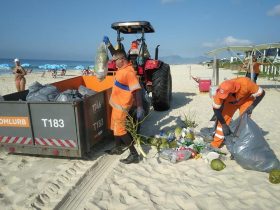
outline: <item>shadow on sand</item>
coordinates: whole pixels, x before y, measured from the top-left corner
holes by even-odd
[[[186,105],[187,104],[189,104],[192,100],[191,96],[195,96],[197,94],[193,93],[177,92],[173,92],[172,94],[172,98],[171,105],[170,109],[166,111],[156,111],[152,109],[150,112],[150,114],[143,123],[141,127],[141,133],[144,133],[149,135],[153,135],[159,133],[160,129],[161,128],[170,123],[173,122],[174,126],[169,127],[168,129],[171,130],[178,126],[183,126],[183,123],[180,117],[169,116],[170,112],[174,109],[177,109]],[[151,133],[147,132],[148,129]]]

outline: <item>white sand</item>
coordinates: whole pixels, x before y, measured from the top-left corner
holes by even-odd
[[[280,186],[271,184],[268,179],[268,174],[260,172],[246,170],[242,168],[233,160],[225,160],[227,166],[222,172],[213,171],[202,159],[194,160],[189,160],[174,164],[156,157],[153,147],[148,153],[148,158],[137,164],[126,165],[119,163],[118,159],[125,157],[128,153],[110,158],[101,151],[88,161],[82,160],[73,160],[17,155],[10,155],[0,151],[0,209],[53,209],[62,199],[77,183],[86,172],[94,171],[93,182],[88,182],[88,192],[84,194],[85,188],[79,188],[81,196],[75,199],[80,202],[75,209],[134,209],[259,209],[279,209],[280,203]],[[179,124],[184,114],[195,113],[198,126],[197,130],[213,125],[209,121],[212,115],[211,101],[207,93],[199,93],[196,81],[190,78],[190,65],[172,66],[173,88],[173,96],[172,107],[169,111],[161,112],[152,111],[151,116],[143,123],[142,133],[146,135],[153,135],[158,133],[160,129],[170,130]],[[279,117],[280,91],[274,88],[274,82],[263,79],[259,79],[258,83],[266,89],[266,96],[253,113],[252,117],[263,130],[266,139],[278,158],[280,158],[279,131],[280,124]],[[10,93],[15,91],[13,78],[1,76],[1,83],[0,94]],[[211,77],[213,70],[197,65],[191,65],[191,75],[201,77]],[[49,76],[42,78],[33,74],[27,76],[27,84],[37,81],[47,83],[70,77],[53,79]],[[220,70],[220,79],[236,77],[231,70]],[[99,168],[101,163],[107,166]]]

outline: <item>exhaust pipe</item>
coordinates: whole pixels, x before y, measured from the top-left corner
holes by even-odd
[[[158,60],[158,49],[160,45],[157,45],[157,46],[155,50],[155,60]]]

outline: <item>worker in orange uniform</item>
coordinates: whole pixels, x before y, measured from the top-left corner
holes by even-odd
[[[247,77],[241,77],[233,79],[222,82],[217,90],[216,94],[213,98],[213,108],[216,118],[218,122],[212,143],[211,141],[211,146],[217,148],[221,147],[225,137],[231,134],[229,126],[231,120],[233,116],[237,109],[239,109],[239,115],[242,115],[245,111],[249,115],[251,115],[253,110],[257,105],[263,98],[265,94],[264,90],[253,82]]]
[[[140,160],[139,156],[133,144],[133,140],[131,136],[126,129],[126,119],[129,111],[133,104],[134,100],[135,100],[137,108],[137,119],[142,120],[144,116],[144,110],[142,104],[142,100],[141,87],[139,81],[135,72],[130,62],[127,60],[125,52],[122,50],[118,50],[113,54],[113,59],[116,63],[116,66],[118,69],[115,75],[115,79],[110,100],[110,105],[112,106],[111,127],[113,131],[116,143],[116,147],[112,149],[109,153],[112,154],[122,154],[122,149],[120,146],[122,142],[129,148],[130,152],[129,156],[125,159],[121,159],[120,161],[126,164],[134,163],[138,163]]]

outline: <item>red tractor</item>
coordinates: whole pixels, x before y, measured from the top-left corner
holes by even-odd
[[[147,93],[152,93],[152,104],[155,110],[160,111],[168,110],[170,106],[172,94],[172,80],[170,70],[170,66],[162,61],[158,60],[158,50],[159,46],[158,44],[155,50],[155,58],[153,59],[151,58],[145,42],[145,33],[151,33],[155,32],[154,29],[150,23],[146,21],[131,21],[127,22],[116,22],[111,25],[112,28],[117,31],[117,37],[118,49],[123,47],[122,43],[123,39],[120,35],[121,33],[126,34],[141,34],[141,38],[136,40],[132,42],[131,47],[127,54],[128,54],[128,58],[132,63],[135,70],[139,76],[142,84]],[[108,64],[108,71],[116,71],[117,69],[114,61],[110,60]]]

